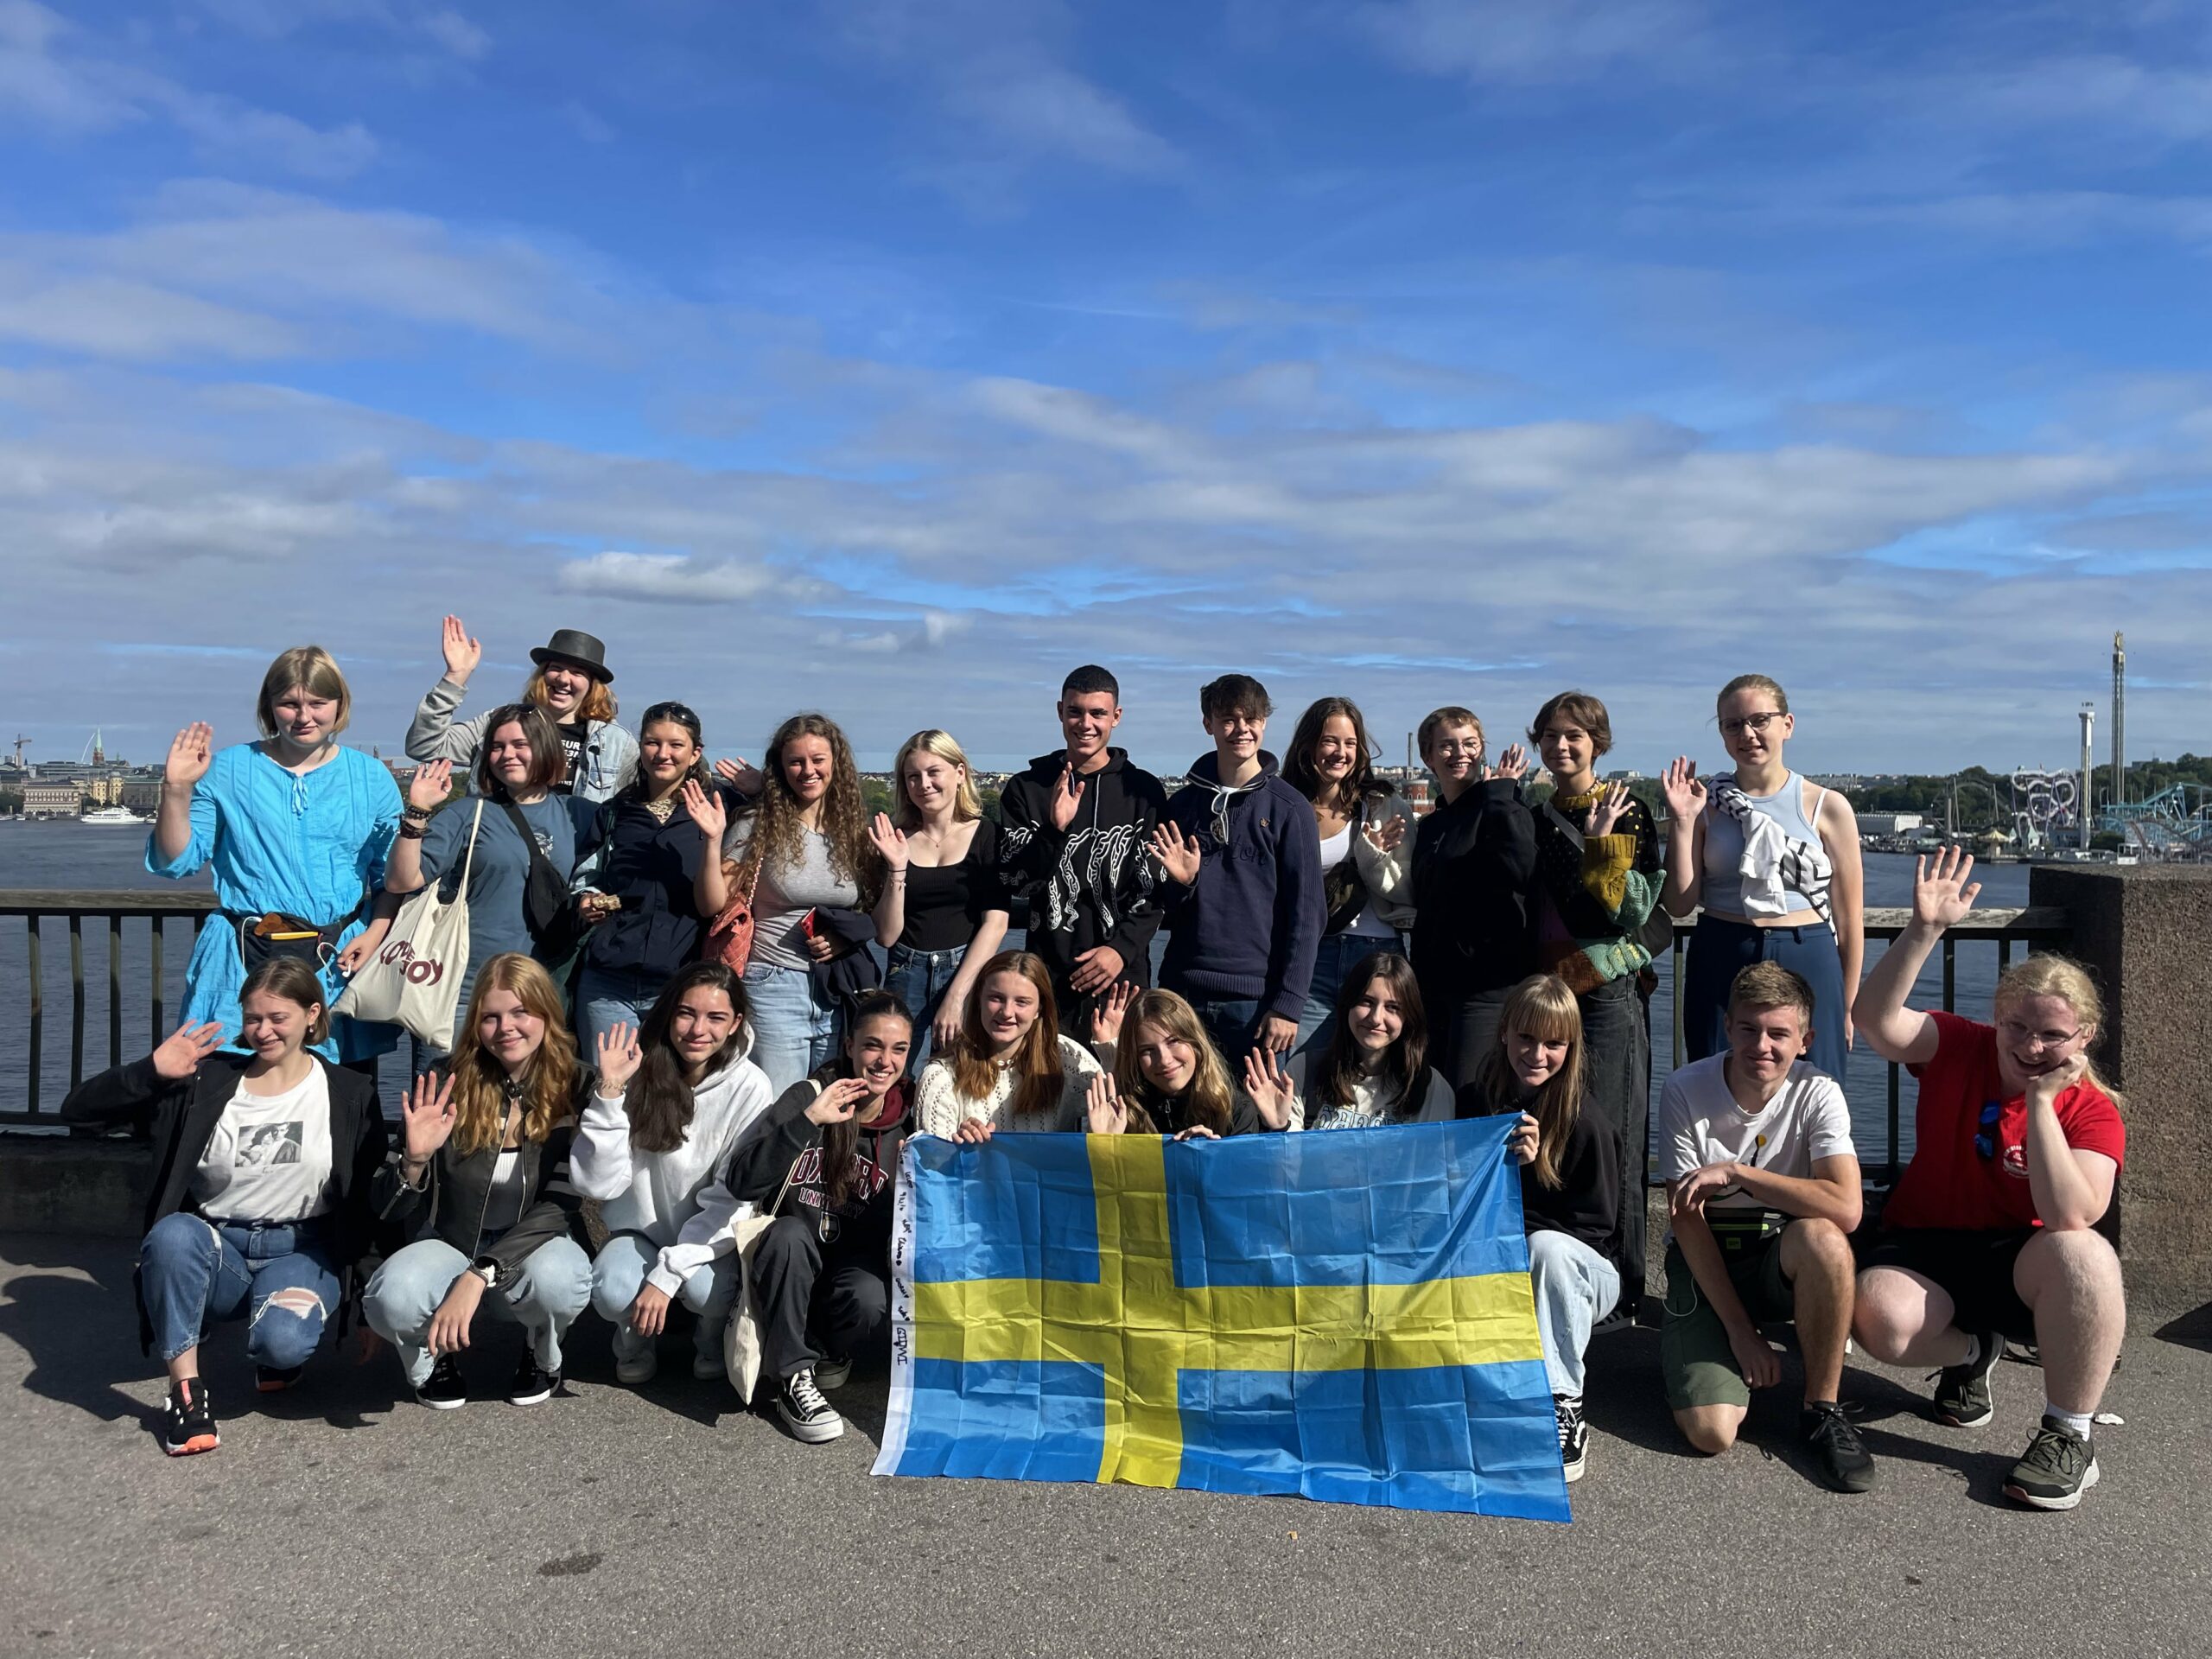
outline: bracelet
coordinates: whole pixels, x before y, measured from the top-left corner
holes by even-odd
[[[423,824],[404,822],[397,827],[397,838],[421,841],[426,837],[426,829]]]
[[[404,805],[402,817],[426,823],[433,815],[435,809],[418,806],[410,803]]]

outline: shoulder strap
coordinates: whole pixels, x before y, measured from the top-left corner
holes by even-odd
[[[1578,853],[1585,849],[1584,830],[1556,806],[1552,798],[1547,798],[1541,810],[1548,817],[1557,830],[1561,832]]]
[[[471,878],[474,855],[480,830],[484,803],[484,798],[480,795],[477,797],[467,848],[466,852],[460,890],[461,896],[466,897]]]

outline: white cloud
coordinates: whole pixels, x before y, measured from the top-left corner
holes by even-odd
[[[659,602],[713,604],[755,600],[779,586],[777,575],[763,568],[734,561],[702,561],[688,556],[607,550],[562,565],[556,584],[563,592]]]

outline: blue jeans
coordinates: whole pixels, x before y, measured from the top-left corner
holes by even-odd
[[[441,1238],[429,1238],[405,1246],[386,1260],[370,1281],[363,1302],[364,1318],[398,1351],[410,1384],[418,1388],[428,1381],[435,1362],[425,1344],[431,1320],[457,1277],[468,1267],[468,1257]],[[518,1271],[485,1293],[480,1310],[523,1325],[537,1363],[551,1374],[562,1370],[561,1338],[590,1301],[593,1265],[582,1248],[566,1236],[548,1241],[528,1256]]]
[[[1202,998],[1185,995],[1204,1029],[1227,1065],[1232,1083],[1242,1088],[1244,1058],[1254,1046],[1262,1005],[1257,999],[1226,999]]]
[[[1402,949],[1395,938],[1344,932],[1323,938],[1319,945],[1306,1000],[1299,1021],[1295,1047],[1301,1049],[1332,1018],[1342,983],[1357,965],[1377,952]]]
[[[587,963],[580,971],[575,990],[576,1030],[581,1058],[585,1064],[595,1064],[597,1037],[619,1024],[628,1023],[633,1033],[639,1032],[666,982],[667,976],[650,976],[627,971],[608,971]]]
[[[340,1300],[340,1277],[318,1223],[222,1223],[179,1211],[160,1219],[142,1242],[139,1257],[141,1295],[155,1334],[156,1350],[165,1364],[200,1344],[206,1327],[214,1321],[248,1318],[247,1354],[257,1365],[284,1370],[303,1364],[319,1345],[329,1315]]]
[[[1615,1266],[1590,1246],[1564,1232],[1546,1229],[1528,1235],[1532,1287],[1545,1366],[1551,1392],[1580,1398],[1584,1391],[1584,1355],[1593,1325],[1612,1309],[1620,1294],[1620,1276]]]
[[[929,1055],[931,1032],[947,991],[957,975],[965,954],[965,947],[938,951],[922,951],[895,944],[890,950],[883,988],[899,996],[913,1019],[913,1036],[909,1068],[917,1074]]]
[[[1819,1071],[1842,1084],[1847,1056],[1843,1022],[1847,1007],[1838,941],[1831,926],[1758,927],[1701,915],[1688,943],[1682,990],[1682,1025],[1688,1057],[1694,1061],[1727,1049],[1727,1001],[1735,976],[1744,968],[1764,961],[1774,961],[1805,977],[1814,994],[1813,1041],[1807,1057]]]
[[[660,1248],[641,1234],[625,1232],[611,1236],[593,1264],[591,1293],[594,1307],[615,1329],[612,1345],[618,1362],[643,1357],[653,1345],[652,1340],[632,1332],[626,1319],[628,1311],[658,1261]],[[739,1260],[734,1250],[694,1270],[683,1281],[675,1299],[699,1316],[694,1337],[698,1354],[720,1360],[725,1326],[741,1283]]]
[[[753,1021],[754,1044],[749,1057],[766,1075],[773,1094],[779,1096],[835,1055],[838,1029],[838,1009],[817,995],[811,974],[803,969],[785,969],[756,958],[747,968],[744,982]]]

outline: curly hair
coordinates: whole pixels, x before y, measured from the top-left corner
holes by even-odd
[[[737,892],[751,892],[763,868],[788,870],[803,861],[802,806],[784,774],[785,750],[798,739],[810,736],[827,741],[832,753],[830,784],[821,803],[817,828],[825,838],[831,874],[855,882],[860,892],[860,909],[871,909],[883,881],[883,864],[867,832],[868,813],[852,750],[842,729],[824,715],[809,712],[791,716],[776,729],[762,766],[766,782],[750,821],[750,833],[741,860],[725,865],[725,874]]]

